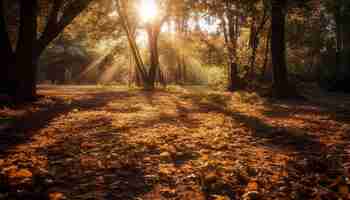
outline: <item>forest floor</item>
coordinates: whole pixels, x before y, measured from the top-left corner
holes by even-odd
[[[312,90],[313,92],[304,91],[308,100],[302,101],[281,101],[263,98],[254,93],[240,92],[233,94],[202,89],[198,87],[174,87],[170,89],[153,92],[148,92],[120,87],[70,86],[40,86],[40,94],[46,96],[34,103],[15,107],[0,107],[0,199],[49,199],[53,200],[66,199],[81,199],[154,200],[163,199],[184,200],[275,199],[350,199],[349,191],[350,145],[350,96]]]

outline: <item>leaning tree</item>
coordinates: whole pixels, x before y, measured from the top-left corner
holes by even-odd
[[[176,4],[180,2],[176,1],[171,1],[167,0],[163,1],[156,1],[159,8],[162,12],[158,13],[158,15],[141,24],[141,28],[145,28],[148,38],[148,42],[150,57],[149,56],[150,66],[146,67],[140,53],[134,37],[132,31],[130,19],[129,20],[130,11],[127,7],[127,2],[124,0],[117,0],[117,9],[124,29],[128,38],[129,45],[133,55],[136,63],[137,71],[142,79],[144,88],[150,90],[154,89],[157,80],[157,76],[162,82],[162,73],[159,65],[159,57],[158,42],[162,27],[174,13],[173,14],[173,9]]]

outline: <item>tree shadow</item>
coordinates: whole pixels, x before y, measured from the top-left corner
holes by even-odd
[[[111,101],[117,99],[124,99],[130,97],[131,93],[125,92],[100,92],[93,94],[88,94],[94,96],[89,96],[86,98],[74,100],[74,99],[67,101],[66,99],[54,97],[55,98],[50,98],[53,103],[40,105],[38,105],[40,111],[29,112],[25,115],[15,120],[13,124],[2,132],[0,135],[0,155],[6,155],[6,151],[15,146],[19,144],[25,143],[31,139],[39,130],[47,126],[49,123],[51,121],[57,117],[64,115],[77,109],[80,111],[103,107]],[[24,106],[19,107],[14,109],[20,109]]]
[[[328,145],[320,141],[320,135],[313,134],[313,130],[294,127],[291,125],[276,125],[267,120],[284,117],[287,118],[295,118],[294,114],[316,114],[321,115],[325,112],[332,112],[329,120],[334,120],[341,124],[347,123],[349,118],[338,117],[340,113],[335,113],[330,109],[307,102],[293,101],[278,101],[273,103],[269,102],[263,104],[264,110],[262,114],[264,118],[246,114],[228,106],[229,104],[228,99],[223,102],[209,101],[205,102],[201,101],[196,97],[193,98],[189,97],[193,104],[198,108],[198,112],[211,112],[223,114],[232,119],[234,123],[242,124],[251,134],[258,146],[267,147],[283,154],[292,155],[293,159],[289,160],[286,164],[285,169],[289,175],[285,180],[289,179],[286,184],[293,182],[301,182],[300,177],[308,177],[310,182],[315,181],[316,174],[322,174],[331,178],[327,184],[331,185],[331,180],[340,176],[344,176],[345,170],[342,165],[344,161],[342,157],[345,151],[346,145],[350,144],[350,137],[345,136],[349,134],[344,133],[342,143],[335,145]],[[297,190],[302,198],[311,198],[314,193],[310,190],[299,185],[299,188],[290,187],[290,192]],[[302,119],[303,120],[312,123],[314,119]],[[275,184],[275,191],[282,185]],[[325,184],[317,182],[314,184]]]
[[[251,130],[254,137],[259,139],[259,143],[274,148],[278,147],[280,149],[290,150],[294,151],[303,152],[311,150],[315,152],[322,150],[323,145],[319,143],[316,138],[314,138],[303,131],[299,129],[295,128],[289,128],[278,126],[273,126],[264,122],[261,119],[245,115],[236,111],[225,113],[237,121],[243,123]]]
[[[0,183],[0,191],[10,192],[8,198],[19,199],[49,199],[49,193],[58,192],[63,194],[69,199],[81,198],[100,199],[135,199],[152,190],[158,178],[154,175],[158,174],[159,160],[144,160],[145,158],[160,154],[160,150],[146,144],[130,144],[119,136],[121,132],[126,132],[135,128],[148,128],[158,124],[170,124],[175,126],[178,122],[173,116],[159,111],[159,115],[153,118],[146,119],[134,124],[127,124],[121,126],[114,126],[112,116],[100,114],[87,119],[80,117],[70,118],[65,126],[55,130],[54,140],[46,145],[35,149],[35,153],[47,158],[47,168],[42,170],[34,169],[32,184],[24,186],[12,186],[7,183]],[[58,117],[71,113],[89,111],[109,110],[110,112],[129,113],[128,109],[110,106],[105,106],[114,100],[130,102],[128,98],[136,96],[127,92],[104,92],[91,94],[88,98],[78,99],[71,99],[68,104],[65,99],[57,98],[51,106],[24,116],[16,121],[3,138],[1,157],[5,157],[12,153],[12,149],[18,145],[31,142],[34,136]],[[196,155],[184,146],[181,150],[185,153],[174,156],[174,164],[179,167],[189,160],[196,159]],[[181,118],[181,122],[191,123],[189,119]],[[153,101],[154,97],[148,94],[149,101]],[[138,94],[141,99],[145,94]],[[12,136],[17,138],[11,140]]]
[[[112,123],[113,119],[108,116],[95,116],[94,118],[81,121],[81,118],[74,118],[69,122],[68,127],[55,130],[55,136],[57,136],[51,145],[42,147],[34,151],[44,156],[47,160],[48,165],[47,170],[43,175],[41,172],[33,172],[33,179],[32,184],[22,188],[14,187],[0,181],[0,191],[10,192],[8,198],[21,199],[48,199],[49,192],[63,192],[68,198],[113,199],[134,199],[152,189],[154,178],[147,178],[144,167],[143,158],[154,151],[146,146],[138,146],[134,144],[128,144],[120,139],[119,132],[134,128],[133,126],[127,127],[115,127]],[[6,135],[1,135],[1,157],[5,157],[11,153],[11,149],[17,145],[31,142],[32,138],[42,129],[49,125],[51,121],[60,116],[73,112],[93,111],[98,110],[114,100],[125,101],[130,97],[135,96],[127,92],[105,92],[95,94],[91,97],[77,100],[72,100],[68,103],[64,100],[59,98],[49,107],[33,113],[28,114],[17,120],[13,126],[7,130]],[[110,112],[126,111],[118,107]],[[159,163],[147,163],[157,169]],[[153,122],[147,122],[143,125],[151,125]],[[159,122],[155,118],[154,123]],[[78,129],[78,133],[73,131]],[[68,133],[65,137],[63,133]],[[31,190],[35,187],[35,191]]]
[[[332,150],[308,130],[291,126],[276,125],[263,118],[252,116],[229,107],[230,101],[229,97],[216,94],[209,95],[201,94],[180,95],[184,102],[174,97],[169,100],[176,112],[172,113],[167,112],[159,107],[155,116],[150,116],[128,123],[114,124],[115,119],[103,112],[86,119],[82,116],[77,118],[73,116],[70,120],[67,128],[55,130],[55,141],[51,144],[46,145],[34,150],[47,159],[48,166],[45,172],[35,173],[35,183],[40,188],[39,193],[44,195],[39,197],[33,192],[23,196],[14,190],[13,195],[14,199],[46,199],[51,192],[62,192],[69,198],[114,199],[132,199],[141,198],[156,187],[160,162],[159,157],[161,151],[159,145],[166,144],[173,144],[177,138],[166,139],[155,145],[150,145],[142,142],[134,143],[126,140],[121,135],[136,128],[143,130],[169,124],[174,127],[199,128],[203,123],[191,114],[212,113],[218,113],[232,119],[232,123],[242,124],[249,132],[259,146],[265,147],[287,154],[292,153],[295,159],[288,161],[286,169],[290,174],[296,173],[299,175],[293,177],[295,182],[301,181],[297,179],[307,174],[318,173],[325,174],[343,170],[331,160],[327,160],[329,155],[336,156],[344,152],[345,144],[336,147],[336,151]],[[137,97],[138,101],[146,101],[151,106],[159,106],[159,99],[156,93],[147,93],[113,92],[104,92],[94,93],[90,91],[86,98],[78,99],[72,99],[69,103],[60,97],[49,107],[27,115],[17,121],[15,126],[10,129],[6,136],[1,136],[7,141],[1,141],[6,145],[0,146],[1,156],[7,156],[17,144],[29,143],[37,132],[49,125],[55,118],[76,111],[104,111],[130,114],[134,111],[141,111],[142,107],[123,107],[119,104],[108,106],[111,101],[125,101],[129,103],[135,103],[130,99]],[[173,155],[172,163],[178,168],[190,161],[198,159],[200,155],[190,146],[184,145],[176,145],[178,154]],[[267,103],[262,114],[270,119],[283,116],[292,117],[293,113],[300,112],[295,106],[290,108],[284,106],[289,102],[282,102],[283,104],[272,105]],[[224,195],[228,195],[234,199],[236,191],[224,184],[220,187]],[[213,192],[203,191],[209,198]],[[275,106],[281,105],[280,110],[275,112]],[[33,187],[29,187],[26,191],[30,191]],[[313,109],[305,111],[312,113]],[[17,140],[12,140],[13,135]],[[349,137],[343,139],[349,141]],[[65,135],[59,133],[70,133]],[[305,160],[309,160],[305,165]]]
[[[341,100],[334,102],[331,102],[335,99],[331,99],[324,95],[322,96],[310,96],[303,100],[279,100],[270,98],[265,100],[264,105],[265,109],[264,114],[269,117],[295,117],[294,114],[313,114],[326,115],[327,113],[327,118],[341,123],[350,123],[350,109],[345,104],[340,104],[348,99],[345,97],[337,97],[341,99]],[[323,98],[325,100],[319,100]],[[324,102],[328,100],[330,102]],[[350,100],[348,103],[350,106]]]
[[[0,185],[1,190],[7,189],[8,198],[17,199],[50,199],[49,195],[53,193],[58,193],[62,194],[69,199],[122,199],[131,200],[151,190],[155,180],[146,176],[151,172],[147,172],[143,159],[151,151],[146,151],[144,147],[136,146],[132,144],[125,143],[120,137],[120,133],[113,126],[109,117],[96,117],[99,119],[92,119],[85,122],[88,124],[94,124],[94,129],[88,126],[79,126],[79,118],[72,122],[69,128],[58,131],[56,141],[52,144],[36,149],[36,153],[47,158],[47,166],[45,170],[34,170],[31,185]],[[66,133],[71,125],[77,130],[68,136],[60,136],[59,132]],[[149,165],[158,166],[158,163],[147,163]]]
[[[101,124],[101,127],[95,127],[94,132],[86,126],[86,130],[82,129],[67,140],[62,139],[61,143],[57,143],[49,149],[47,156],[49,160],[49,171],[54,171],[56,175],[53,182],[57,184],[50,190],[57,188],[64,192],[68,197],[73,199],[86,196],[84,197],[107,199],[134,199],[152,189],[154,182],[153,178],[147,178],[146,166],[142,160],[152,151],[148,151],[147,147],[127,143],[120,138],[120,131],[111,125],[113,120],[107,117],[103,117],[96,120],[107,122]],[[87,123],[95,124],[95,119]],[[60,159],[64,163],[57,163]],[[67,157],[60,158],[56,155]],[[158,163],[147,163],[155,165]]]
[[[305,151],[319,152],[320,150],[325,148],[325,146],[319,142],[315,136],[309,134],[307,130],[288,126],[273,125],[262,119],[261,118],[245,114],[237,110],[227,107],[229,99],[219,103],[210,101],[202,103],[195,98],[191,102],[195,105],[203,112],[209,112],[207,111],[221,113],[231,118],[235,121],[243,123],[247,128],[251,130],[254,137],[262,139],[261,144],[278,147],[282,149],[288,149],[306,153]],[[286,101],[282,102],[281,101],[277,104],[264,103],[264,110],[262,114],[270,118],[286,117],[295,118],[294,114],[314,113],[320,114],[325,111],[321,108],[321,112],[317,112],[316,105],[305,102]],[[339,120],[340,123],[345,123],[341,120]],[[289,108],[285,108],[286,104]],[[310,106],[307,108],[304,106]]]

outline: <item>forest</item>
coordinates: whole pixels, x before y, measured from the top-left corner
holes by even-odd
[[[0,0],[0,200],[63,200],[67,199],[106,200],[234,200],[279,199],[350,200],[350,0],[344,0]]]

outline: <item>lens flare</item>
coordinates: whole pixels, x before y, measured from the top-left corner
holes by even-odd
[[[140,3],[140,5],[136,5],[140,7],[138,7],[140,18],[145,22],[149,22],[153,20],[158,14],[158,8],[157,4],[155,0],[141,0]]]

